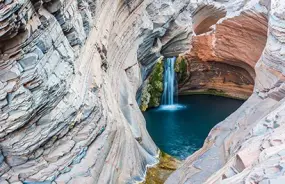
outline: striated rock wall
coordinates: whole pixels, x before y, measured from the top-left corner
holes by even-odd
[[[182,167],[169,177],[166,183],[230,183],[284,183],[284,134],[284,71],[284,55],[283,51],[284,43],[284,18],[285,2],[278,0],[273,0],[269,1],[249,1],[244,5],[244,9],[268,11],[268,28],[267,41],[264,49],[255,67],[255,71],[256,75],[254,91],[250,98],[235,112],[212,129],[202,148],[187,159]]]
[[[179,53],[186,50],[184,46],[177,46],[176,41],[185,41],[185,45],[189,44],[188,37],[191,33],[191,18],[187,12],[189,1],[160,1],[136,0],[128,1],[98,0],[94,1],[84,0],[80,1],[72,0],[68,1],[58,0],[47,1],[27,0],[6,0],[0,2],[0,105],[1,111],[0,118],[0,169],[1,183],[10,183],[21,182],[25,183],[43,181],[57,183],[132,183],[142,180],[145,174],[146,166],[157,162],[157,149],[146,131],[145,122],[136,101],[136,93],[156,60],[162,52]]]
[[[192,38],[192,43],[190,51],[186,55],[188,62],[188,69],[189,77],[180,84],[180,94],[187,94],[203,92],[210,93],[207,91],[213,89],[219,92],[223,95],[239,98],[246,99],[252,94],[255,75],[254,67],[256,63],[261,55],[265,45],[267,36],[267,19],[266,12],[261,8],[246,8],[236,11],[232,11],[230,4],[224,3],[206,3],[200,2],[193,14],[193,29],[195,34]]]
[[[227,64],[219,62],[204,62],[192,60],[188,61],[188,77],[181,81],[179,87],[179,95],[196,94],[200,93],[205,94],[210,94],[224,96],[241,99],[247,99],[251,95],[253,90],[254,80],[246,70],[240,67],[234,66]]]
[[[242,107],[212,130],[203,148],[187,159],[182,167],[169,177],[166,183],[229,183],[283,181],[283,138],[284,57],[284,12],[285,4],[280,0],[250,0],[219,1],[159,0],[116,0],[72,0],[68,1],[60,0],[45,1],[29,0],[1,0],[0,5],[0,173],[2,183],[27,183],[43,181],[51,183],[134,183],[143,179],[147,166],[157,162],[157,149],[146,130],[145,123],[137,102],[141,92],[141,85],[153,67],[155,60],[162,55],[171,56],[187,51],[192,43],[191,51],[188,55],[193,62],[217,62],[205,64],[226,75],[228,67],[236,66],[240,69],[232,79],[247,71],[248,81],[256,76],[254,93]],[[210,72],[208,76],[218,76]],[[214,12],[215,18],[208,12]]]

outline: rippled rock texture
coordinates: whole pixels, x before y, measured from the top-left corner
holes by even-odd
[[[191,59],[187,61],[187,72],[185,76],[180,79],[179,90],[179,94],[183,95],[200,94],[210,94],[229,97],[233,98],[244,99],[246,100],[252,93],[254,84],[254,80],[250,74],[243,68],[219,62],[215,62],[211,61],[207,62],[199,61]]]
[[[210,183],[285,183],[284,170],[284,157],[285,153],[284,140],[284,120],[285,116],[284,112],[284,64],[285,60],[284,56],[285,26],[285,1],[277,0],[270,1],[245,1],[239,5],[239,1],[224,3],[225,8],[228,12],[229,19],[221,21],[215,28],[216,34],[210,34],[202,38],[214,43],[215,47],[209,47],[203,44],[203,46],[209,50],[204,54],[200,52],[195,52],[194,57],[198,56],[203,60],[208,60],[210,54],[216,61],[220,62],[227,58],[227,62],[235,62],[237,66],[242,66],[240,61],[246,61],[248,68],[244,67],[252,76],[251,67],[255,69],[256,76],[254,91],[250,98],[234,113],[212,129],[202,148],[186,160],[181,168],[169,177],[166,183],[189,183],[193,184]],[[237,30],[241,29],[245,30],[256,27],[258,25],[262,26],[252,32],[259,32],[261,37],[251,35],[248,41],[243,39],[247,36],[246,31],[241,31],[242,34],[233,43],[229,37],[234,31],[229,31],[219,38],[217,34],[220,28],[231,28],[225,25],[234,25]],[[260,48],[262,37],[265,37],[264,33],[266,20],[268,20],[268,26],[266,43],[264,49]],[[217,44],[226,39],[231,49],[225,50],[226,49],[214,50],[219,47]],[[239,52],[235,52],[236,44],[241,44],[246,47],[239,48]],[[243,25],[239,20],[247,20]],[[254,68],[254,60],[258,60]],[[253,17],[255,22],[249,22]],[[262,52],[260,57],[256,54]],[[238,16],[237,21],[234,21],[236,16]]]
[[[142,180],[145,174],[146,166],[157,162],[158,150],[146,131],[144,119],[136,102],[136,93],[151,69],[154,62],[162,53],[177,54],[184,51],[186,47],[177,45],[177,41],[190,45],[188,37],[191,33],[191,18],[187,10],[189,1],[149,1],[137,0],[127,1],[119,0],[115,1],[111,0],[72,0],[68,1],[62,0],[43,1],[33,0],[0,0],[0,7],[0,128],[0,169],[1,183],[28,182],[45,181],[49,183],[131,183]]]
[[[252,94],[255,75],[254,67],[261,55],[266,43],[267,35],[267,17],[263,9],[253,8],[246,8],[235,11],[231,10],[230,4],[211,3],[207,4],[202,3],[197,5],[198,7],[193,14],[193,28],[194,34],[192,38],[192,44],[191,49],[186,55],[188,62],[188,78],[180,83],[180,94],[186,94],[200,92],[206,92],[214,89],[222,94],[238,98],[246,99]]]
[[[0,0],[0,168],[1,183],[29,183],[43,181],[50,183],[133,183],[143,179],[147,165],[157,163],[158,150],[146,131],[144,120],[137,103],[141,90],[141,85],[152,69],[156,59],[162,55],[166,57],[186,52],[194,78],[198,76],[200,66],[213,68],[215,72],[207,71],[203,80],[217,87],[223,81],[236,88],[246,84],[245,89],[251,89],[255,78],[254,93],[241,108],[214,128],[207,139],[203,148],[187,159],[182,167],[169,177],[166,183],[253,183],[284,182],[284,138],[284,71],[285,3],[280,0],[236,0],[232,1],[192,0],[72,0],[68,1],[62,0]],[[234,66],[236,73],[228,76],[226,71]],[[244,75],[246,79],[238,79],[239,75]],[[214,81],[207,81],[209,77],[213,77]]]

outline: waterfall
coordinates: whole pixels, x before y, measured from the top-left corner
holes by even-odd
[[[164,89],[162,99],[162,105],[173,105],[174,103],[174,97],[176,89],[175,84],[175,74],[174,67],[176,59],[176,57],[171,57],[173,58],[167,58],[166,62],[164,64]]]

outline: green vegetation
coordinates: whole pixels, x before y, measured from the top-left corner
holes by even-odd
[[[148,108],[155,107],[159,106],[161,101],[161,97],[163,93],[163,76],[164,68],[163,57],[160,57],[154,67],[152,72],[149,77],[146,81],[142,91],[141,101],[141,105],[140,107],[142,111],[146,111]],[[184,56],[179,56],[176,61],[174,70],[177,74],[178,78],[178,82],[182,82],[186,79],[188,75],[187,68],[187,61]]]
[[[187,61],[184,56],[178,56],[178,57],[175,64],[175,71],[178,75],[178,83],[183,82],[187,77],[188,76],[187,71]]]
[[[152,107],[156,107],[160,105],[161,98],[163,91],[163,60],[162,62],[163,57],[159,58],[153,69],[153,70],[148,79],[142,91],[141,104],[141,110],[144,111],[148,108]]]
[[[69,129],[73,129],[75,125],[76,122],[74,121],[73,120],[69,126]]]
[[[181,162],[173,157],[161,151],[160,152],[159,163],[156,165],[152,167],[148,168],[145,181],[141,183],[144,184],[163,184],[172,172],[174,172],[181,164]]]
[[[149,86],[148,81],[148,80],[144,83],[146,83],[142,90],[141,103],[140,107],[142,111],[146,111],[148,107],[148,104],[150,99],[150,95],[148,91]]]

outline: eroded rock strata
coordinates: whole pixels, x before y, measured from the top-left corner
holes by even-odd
[[[253,8],[245,8],[238,11],[234,11],[226,4],[203,4],[203,2],[193,15],[193,30],[195,34],[192,38],[192,45],[190,50],[186,55],[188,62],[188,72],[189,77],[180,84],[179,94],[189,94],[214,90],[223,95],[246,99],[252,94],[255,75],[254,67],[261,55],[265,45],[267,36],[267,16],[263,9]]]
[[[233,114],[213,128],[201,149],[187,159],[182,167],[169,177],[166,183],[241,183],[285,183],[284,174],[284,108],[284,76],[283,72],[284,52],[284,16],[285,6],[284,1],[272,0],[270,1],[253,1],[246,3],[242,9],[264,11],[268,18],[268,31],[266,45],[255,67],[255,71],[256,75],[254,91],[250,98]]]
[[[284,56],[285,4],[280,0],[236,0],[232,1],[156,0],[140,0],[122,1],[104,0],[60,1],[0,0],[0,141],[0,169],[1,183],[29,183],[34,182],[63,183],[133,183],[143,180],[146,170],[146,166],[157,163],[158,150],[146,131],[144,120],[136,100],[140,97],[142,83],[149,75],[157,58],[161,56],[176,56],[184,52],[187,56],[189,77],[183,81],[181,90],[202,89],[221,89],[230,93],[239,89],[239,93],[249,96],[255,79],[254,93],[241,108],[214,128],[205,142],[204,147],[186,160],[181,168],[172,174],[166,183],[239,183],[284,181],[283,165],[284,149],[283,138]]]
[[[185,47],[174,47],[176,38],[181,41],[186,40],[191,32],[191,22],[186,10],[189,2],[175,1],[123,1],[119,0],[81,1],[72,0],[68,1],[29,1],[6,0],[0,2],[0,95],[1,118],[0,131],[1,145],[0,167],[1,183],[28,182],[81,183],[132,183],[142,180],[145,174],[146,166],[156,163],[158,150],[146,131],[144,119],[136,102],[135,95],[143,80],[150,70],[154,62],[160,55],[162,48],[167,52],[178,53],[185,51]]]
[[[217,62],[207,62],[192,60],[188,61],[188,75],[180,82],[179,87],[179,94],[183,95],[200,94],[210,94],[224,96],[241,99],[247,99],[251,95],[253,90],[254,80],[246,70],[240,67],[234,66],[228,64]]]

